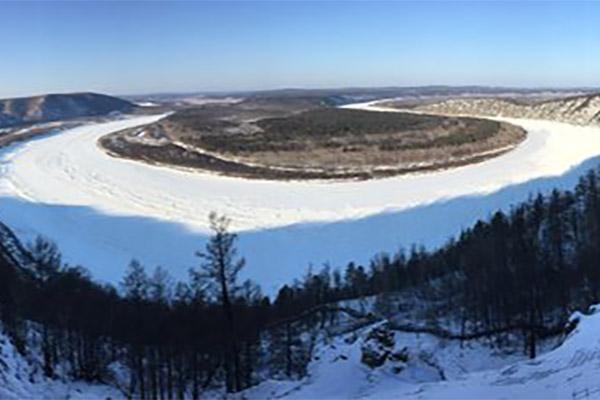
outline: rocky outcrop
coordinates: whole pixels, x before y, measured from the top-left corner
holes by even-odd
[[[401,372],[404,368],[405,364],[409,359],[408,351],[406,347],[399,350],[395,350],[395,337],[394,333],[387,324],[374,327],[366,336],[361,346],[361,362],[371,368],[377,368],[383,366],[386,362],[393,363],[392,370],[396,373]]]

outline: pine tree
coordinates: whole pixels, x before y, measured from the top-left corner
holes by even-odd
[[[55,243],[42,236],[37,236],[33,243],[29,243],[28,250],[32,256],[35,268],[38,278],[44,281],[49,279],[58,272],[62,265],[62,257]]]
[[[121,284],[125,297],[131,300],[139,301],[147,298],[148,295],[149,283],[148,277],[145,271],[145,267],[138,261],[134,259],[130,263],[124,278]]]

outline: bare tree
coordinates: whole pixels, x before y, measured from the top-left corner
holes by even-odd
[[[234,310],[232,304],[232,298],[238,288],[237,283],[237,275],[244,265],[246,260],[237,256],[236,242],[237,235],[228,231],[232,220],[224,216],[220,216],[212,211],[209,216],[210,226],[213,234],[206,245],[204,252],[199,252],[195,254],[203,260],[200,272],[195,273],[196,278],[204,279],[221,304],[226,322],[227,334],[229,338],[229,347],[225,363],[228,391],[235,392],[242,389],[242,371],[240,371],[240,357],[236,331]]]

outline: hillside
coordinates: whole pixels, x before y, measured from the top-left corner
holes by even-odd
[[[589,94],[585,95],[531,102],[527,101],[519,101],[512,99],[486,98],[457,98],[415,106],[415,110],[426,112],[456,115],[498,116],[503,117],[539,119],[570,123],[580,125],[600,124],[600,94]]]
[[[115,97],[93,93],[73,93],[71,94],[51,94],[32,97],[16,98],[0,100],[0,128],[22,124],[62,120],[79,117],[98,116],[107,115],[113,112],[131,112],[136,106],[132,103]]]
[[[415,248],[392,255],[379,254],[367,265],[348,264],[344,270],[327,266],[281,288],[275,297],[267,300],[256,283],[238,280],[239,258],[227,218],[211,217],[212,235],[202,256],[211,262],[191,270],[189,281],[174,281],[167,271],[159,267],[149,274],[140,262],[131,262],[119,288],[94,282],[85,269],[63,265],[58,248],[40,238],[25,250],[7,228],[0,241],[0,320],[7,339],[0,338],[0,386],[0,398],[24,398],[47,392],[50,398],[76,387],[84,398],[93,398],[112,389],[103,386],[89,387],[80,381],[107,383],[132,398],[223,398],[225,390],[240,393],[241,398],[324,398],[485,398],[529,397],[531,387],[560,397],[583,390],[593,393],[597,386],[591,361],[597,359],[596,316],[569,318],[570,310],[584,310],[597,301],[600,285],[597,272],[600,205],[597,170],[590,170],[573,191],[556,191],[547,197],[539,196],[467,229],[454,241],[433,252]],[[231,314],[239,331],[222,319],[227,306],[218,301],[224,289],[208,273],[225,264],[235,307]],[[564,343],[561,350],[551,351],[557,343]],[[55,381],[65,378],[67,387]],[[575,319],[581,323],[573,333]]]
[[[600,328],[600,314],[597,306],[592,306],[588,315],[577,312],[570,319],[576,327],[559,346],[550,350],[534,361],[518,359],[515,354],[504,354],[498,351],[490,352],[482,342],[474,341],[463,344],[456,340],[443,340],[427,334],[413,334],[386,330],[379,324],[363,328],[359,334],[355,332],[347,334],[329,343],[318,346],[315,357],[308,367],[308,378],[299,381],[281,380],[269,380],[245,391],[240,397],[246,399],[306,399],[310,398],[397,399],[530,399],[534,398],[545,399],[575,399],[596,398],[600,393],[600,385],[596,382],[600,368],[597,362],[599,351],[597,333]],[[365,364],[365,355],[378,354],[383,361],[381,365],[370,367]]]
[[[62,379],[51,379],[44,376],[40,349],[35,350],[23,356],[13,344],[10,337],[3,332],[2,326],[0,323],[0,399],[5,400],[34,399],[79,399],[83,400],[120,398],[123,396],[118,389],[104,384],[73,380],[68,376],[61,376]],[[30,345],[40,338],[32,335]]]

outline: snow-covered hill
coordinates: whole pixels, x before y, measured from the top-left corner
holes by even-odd
[[[591,307],[590,315],[574,314],[571,320],[578,321],[577,326],[559,346],[548,351],[534,360],[523,359],[519,352],[508,354],[494,351],[480,342],[471,342],[461,345],[458,341],[444,340],[429,335],[395,332],[391,332],[391,338],[380,333],[378,343],[372,343],[377,331],[382,326],[369,326],[357,334],[352,333],[320,346],[309,367],[309,376],[301,381],[267,381],[242,393],[245,399],[272,399],[276,398],[297,399],[474,399],[577,399],[600,398],[600,307]],[[364,363],[365,351],[374,348],[380,354],[388,350],[388,356],[381,366],[370,367]]]
[[[494,98],[460,98],[447,100],[424,105],[414,108],[419,111],[428,112],[439,114],[492,116],[518,118],[541,119],[580,125],[600,124],[600,94],[591,94],[529,103],[522,103],[504,99]]]
[[[94,93],[70,93],[68,94],[51,94],[39,96],[20,98],[4,99],[0,100],[0,127],[16,125],[27,123],[63,120],[78,117],[107,115],[113,112],[131,112],[136,106],[128,101],[110,96]]]

